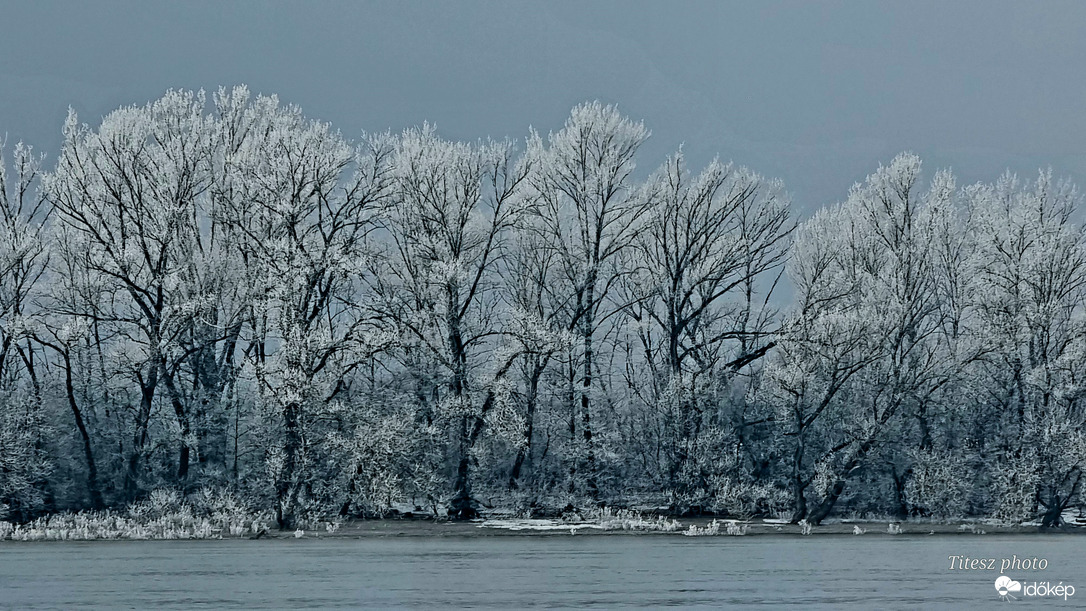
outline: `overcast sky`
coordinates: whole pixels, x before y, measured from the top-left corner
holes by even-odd
[[[1032,177],[1041,165],[1086,184],[1086,2],[651,2],[414,2],[67,2],[0,0],[0,134],[28,141],[55,158],[65,111],[71,106],[91,125],[119,105],[147,103],[169,88],[214,88],[242,83],[300,105],[308,116],[330,121],[348,135],[433,122],[447,138],[524,137],[530,124],[543,132],[558,129],[573,104],[594,98],[613,103],[654,132],[640,159],[641,168],[652,169],[683,142],[690,162],[701,165],[716,155],[783,179],[804,212],[843,198],[849,186],[904,149],[922,155],[928,172],[951,165],[965,181],[992,180],[1006,167]]]

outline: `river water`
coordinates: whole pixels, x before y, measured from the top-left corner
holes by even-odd
[[[1078,592],[1067,600],[1051,596],[1024,601],[1044,607],[1086,607],[1086,536],[826,536],[796,537],[566,536],[344,538],[273,540],[0,543],[0,609],[192,609],[495,608],[499,609],[660,607],[717,608],[740,607],[824,609],[990,608],[1001,602],[993,584],[1003,559],[1045,559],[1044,570],[1006,570],[1007,575],[1025,585],[1036,581],[1075,586]],[[952,555],[995,559],[995,570],[950,568]]]

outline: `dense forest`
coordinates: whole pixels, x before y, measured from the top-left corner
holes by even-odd
[[[648,129],[600,102],[576,106],[560,130],[515,141],[449,142],[431,126],[351,138],[277,100],[239,87],[214,93],[174,91],[147,105],[119,108],[91,127],[70,112],[55,160],[16,143],[0,158],[0,520],[23,521],[51,512],[125,506],[163,488],[186,494],[225,489],[289,528],[314,516],[380,517],[402,502],[454,518],[470,518],[498,506],[539,513],[594,506],[666,505],[672,512],[784,517],[817,525],[831,514],[933,517],[980,516],[1057,525],[1064,510],[1080,503],[1086,445],[1086,235],[1077,223],[1083,199],[1072,185],[1043,172],[1029,181],[1008,173],[989,183],[962,186],[948,170],[923,176],[919,157],[901,154],[801,223],[781,182],[729,163],[690,169],[681,153],[634,168]]]

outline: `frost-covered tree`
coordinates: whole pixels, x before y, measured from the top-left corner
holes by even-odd
[[[938,289],[940,260],[935,247],[946,224],[941,220],[955,205],[956,189],[950,173],[938,172],[926,192],[919,185],[920,159],[904,153],[855,186],[844,203],[822,212],[802,227],[793,256],[792,271],[799,307],[786,330],[778,363],[771,376],[788,455],[792,456],[793,519],[818,523],[827,517],[857,469],[867,466],[906,413],[924,409],[962,371],[962,357],[943,333],[947,309]],[[806,494],[813,493],[817,505],[808,512]]]
[[[450,426],[455,473],[449,515],[466,520],[476,515],[471,473],[475,445],[489,422],[508,416],[507,375],[520,353],[514,344],[503,340],[498,271],[510,231],[524,214],[523,189],[528,171],[526,161],[517,159],[510,144],[491,142],[473,144],[442,140],[429,125],[404,132],[397,142],[392,164],[393,190],[383,219],[392,244],[387,254],[387,277],[382,288],[387,316],[402,330],[407,342],[437,367],[435,383],[424,406],[428,419]]]
[[[59,253],[67,266],[84,270],[78,280],[91,284],[68,292],[85,297],[68,315],[91,322],[109,339],[112,367],[136,385],[122,400],[139,403],[128,426],[131,441],[126,450],[125,492],[131,497],[139,491],[144,459],[149,447],[156,396],[165,388],[174,414],[178,448],[176,478],[187,479],[192,445],[190,413],[176,391],[176,372],[185,355],[179,348],[178,339],[189,328],[194,310],[191,294],[185,289],[186,277],[205,231],[206,195],[210,182],[211,141],[202,93],[170,91],[161,99],[141,107],[125,107],[107,115],[98,129],[79,124],[75,112],[70,112],[64,129],[65,143],[56,168],[43,182],[66,236]]]
[[[699,446],[733,424],[722,419],[723,393],[736,372],[763,357],[773,346],[769,297],[787,253],[790,229],[787,198],[780,182],[766,179],[746,169],[714,161],[699,174],[691,175],[680,152],[669,159],[643,190],[653,206],[637,239],[636,273],[628,276],[629,308],[652,380],[650,401],[661,411],[667,486],[705,489],[712,474],[698,466],[700,459],[719,454],[723,448]]]
[[[1086,409],[1083,392],[1083,371],[1086,364],[1086,238],[1075,220],[1083,204],[1073,184],[1054,181],[1050,171],[1041,173],[1035,183],[1024,183],[1007,173],[994,184],[977,186],[968,192],[975,211],[978,288],[976,292],[977,328],[985,343],[986,355],[980,370],[986,383],[986,397],[982,402],[983,413],[998,425],[989,454],[996,516],[1017,521],[1040,515],[1044,526],[1059,526],[1062,512],[1079,498],[1086,462]]]
[[[92,127],[70,113],[56,166],[19,144],[0,163],[0,519],[28,520],[55,509],[116,507],[151,495],[172,505],[222,489],[255,508],[273,509],[280,528],[306,527],[321,516],[386,516],[407,500],[454,519],[475,517],[489,501],[534,509],[575,510],[578,503],[666,502],[675,510],[715,510],[743,516],[790,510],[792,519],[818,523],[835,511],[949,517],[969,513],[1059,527],[1068,508],[1081,504],[1086,454],[1086,245],[1079,192],[1045,172],[1031,183],[1010,175],[960,189],[947,171],[922,184],[918,157],[902,154],[793,231],[783,186],[743,168],[714,161],[700,171],[688,170],[680,151],[644,181],[635,178],[635,156],[649,131],[601,102],[578,105],[558,132],[531,133],[522,156],[510,142],[445,140],[431,126],[351,140],[294,107],[239,87],[219,90],[210,106],[201,92],[172,91],[145,105],[120,108]],[[784,268],[792,282],[791,304],[775,289]]]
[[[3,143],[0,141],[0,518],[27,518],[45,507],[49,493],[46,486],[52,463],[43,444],[49,429],[44,413],[42,381],[42,359],[31,340],[32,318],[36,313],[32,301],[48,264],[49,254],[42,217],[44,202],[36,187],[43,158],[21,142],[15,145],[12,157],[13,173],[9,174]]]
[[[640,233],[641,262],[648,274],[649,308],[645,313],[661,330],[660,360],[671,377],[710,370],[714,364],[731,357],[744,363],[765,353],[768,340],[758,296],[756,283],[760,275],[780,269],[786,255],[790,230],[787,198],[779,181],[768,180],[748,170],[714,161],[696,176],[690,176],[681,153],[671,157],[649,186],[653,205],[651,215]],[[733,352],[721,351],[722,345],[734,343]]]
[[[540,407],[555,390],[545,377],[547,373],[557,374],[553,365],[563,353],[568,353],[575,339],[566,322],[569,318],[567,295],[561,288],[557,252],[548,248],[529,218],[520,226],[504,267],[506,299],[509,305],[508,318],[505,324],[506,333],[521,349],[523,356],[520,366],[521,389],[520,398],[523,408],[523,422],[521,436],[515,440],[516,453],[509,475],[509,487],[517,490],[526,465],[531,465]]]
[[[275,424],[267,434],[264,450],[273,487],[276,518],[281,528],[292,529],[311,498],[320,497],[324,478],[318,468],[318,449],[326,441],[319,424],[350,393],[351,374],[385,343],[365,306],[364,278],[371,264],[368,236],[375,227],[375,215],[390,192],[392,148],[388,139],[377,135],[353,146],[327,124],[305,118],[297,107],[281,105],[275,96],[249,97],[247,90],[221,92],[217,99],[224,142],[221,182],[216,186],[216,213],[242,262],[247,346],[245,353],[259,408]]]
[[[834,403],[853,376],[877,356],[870,344],[873,334],[862,317],[854,315],[837,303],[855,295],[855,288],[846,286],[839,268],[843,235],[838,231],[840,212],[823,210],[802,225],[798,231],[789,267],[797,298],[796,308],[787,319],[777,350],[766,371],[766,390],[773,405],[788,466],[785,478],[793,498],[792,522],[806,519],[808,514],[807,490],[816,475],[811,471],[826,450],[820,442],[826,436],[823,415]]]
[[[582,470],[585,490],[590,497],[598,497],[597,460],[593,428],[593,397],[600,392],[597,343],[600,326],[617,308],[608,306],[608,297],[623,270],[618,262],[622,253],[631,248],[633,235],[649,208],[649,203],[635,186],[632,176],[637,150],[650,134],[645,127],[621,115],[615,107],[593,102],[576,106],[561,130],[550,134],[546,140],[534,132],[529,140],[529,154],[535,166],[531,181],[537,204],[537,223],[548,248],[557,253],[569,312],[567,326],[579,336],[578,354],[569,354],[570,390],[570,434],[575,438],[578,425],[582,439],[583,459],[570,461],[571,488],[576,484],[578,467]]]

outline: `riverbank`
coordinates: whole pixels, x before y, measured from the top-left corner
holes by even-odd
[[[271,539],[479,537],[627,536],[631,535],[795,537],[802,536],[865,536],[869,537],[922,536],[1031,535],[1049,536],[1086,534],[1086,519],[1070,515],[1062,528],[1042,528],[1036,524],[1007,525],[988,520],[931,521],[923,520],[899,522],[871,520],[832,519],[821,525],[791,524],[778,519],[729,520],[716,518],[689,518],[647,517],[630,512],[605,512],[591,519],[532,519],[502,517],[463,522],[427,519],[381,519],[322,522],[314,527],[283,531],[275,527],[270,515],[258,514],[245,519],[199,518],[189,515],[167,515],[142,521],[115,514],[58,514],[23,525],[0,523],[0,542],[42,541]]]
[[[471,522],[442,522],[411,520],[370,520],[350,522],[342,525],[333,534],[319,530],[303,531],[302,537],[355,537],[412,537],[561,536],[627,536],[631,535],[676,536],[691,536],[691,526],[695,529],[693,536],[766,536],[781,537],[804,536],[804,527],[781,520],[752,520],[748,521],[695,518],[674,520],[676,527],[667,529],[609,524],[590,521],[578,522],[564,522],[560,520],[496,519]],[[822,525],[811,527],[805,536],[892,536],[1031,535],[1086,535],[1086,526],[1076,524],[1056,529],[1043,529],[1036,525],[1002,525],[983,521],[927,522],[898,522],[847,520],[833,520]],[[266,536],[274,538],[299,538],[293,531],[268,531]]]

